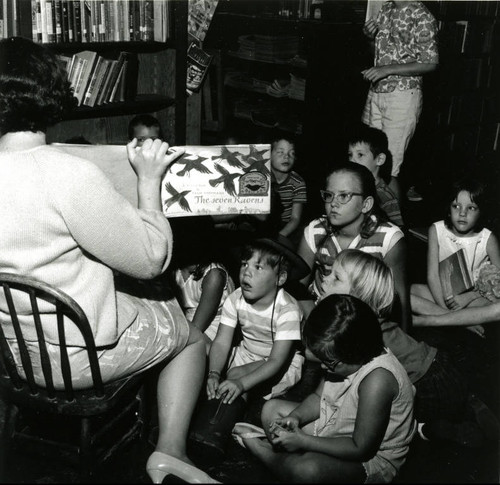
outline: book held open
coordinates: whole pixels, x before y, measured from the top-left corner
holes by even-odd
[[[161,186],[161,199],[164,214],[168,217],[232,214],[266,214],[270,212],[271,187],[270,162],[270,144],[265,144],[251,145],[185,146],[186,152],[168,168]],[[122,145],[89,145],[55,144],[61,151],[92,161],[108,176],[117,191],[137,207],[137,177],[128,160],[126,147]],[[169,149],[176,150],[177,146]]]

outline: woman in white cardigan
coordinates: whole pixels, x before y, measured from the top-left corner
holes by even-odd
[[[181,153],[166,155],[168,144],[159,140],[147,140],[139,151],[136,139],[127,146],[129,160],[137,175],[138,207],[134,207],[117,192],[103,173],[92,163],[64,153],[57,148],[46,144],[45,129],[61,119],[76,104],[65,72],[51,51],[26,39],[11,38],[0,41],[0,221],[0,270],[38,278],[59,288],[71,296],[81,305],[89,320],[98,349],[103,380],[110,381],[144,370],[157,364],[163,365],[158,382],[159,436],[156,449],[148,461],[148,473],[158,484],[166,474],[173,473],[187,481],[211,481],[210,477],[192,465],[186,453],[186,439],[191,417],[204,375],[205,349],[200,332],[188,325],[178,306],[171,301],[155,301],[116,291],[113,276],[113,270],[138,279],[150,279],[162,273],[169,266],[172,250],[172,234],[169,223],[161,211],[160,184],[166,169]],[[75,388],[86,388],[90,383],[82,342],[77,332],[69,327],[67,334]],[[42,319],[51,357],[58,364],[58,348],[52,325],[54,316],[47,312]],[[0,321],[8,338],[14,334],[6,318],[6,302],[0,295]],[[21,323],[26,336],[35,335],[32,321],[28,316]],[[61,384],[61,376],[55,375],[56,386]],[[15,344],[10,344],[16,359],[17,351]],[[35,376],[43,386],[42,374]]]

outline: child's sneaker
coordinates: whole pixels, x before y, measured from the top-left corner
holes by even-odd
[[[421,194],[417,192],[414,186],[411,186],[407,192],[407,196],[408,200],[414,202],[418,202],[423,200],[423,198]]]

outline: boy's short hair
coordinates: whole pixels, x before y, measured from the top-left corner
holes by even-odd
[[[128,126],[128,137],[130,141],[135,137],[134,132],[135,128],[141,125],[145,126],[149,128],[154,127],[158,128],[159,132],[159,138],[162,139],[164,138],[163,134],[159,120],[155,117],[149,114],[140,114],[132,118]]]
[[[316,357],[325,362],[337,359],[344,363],[362,365],[367,363],[383,352],[384,346],[381,328],[377,317],[369,305],[355,297],[348,295],[333,294],[328,296],[319,302],[317,306],[312,310],[303,327],[303,339],[306,346]]]
[[[255,253],[259,254],[262,261],[272,267],[273,269],[278,270],[278,276],[284,272],[289,273],[291,265],[290,261],[285,256],[275,249],[258,240],[254,240],[246,244],[243,249],[241,255],[241,259],[244,261],[248,261]]]
[[[349,276],[351,289],[350,294],[360,299],[369,305],[376,314],[380,317],[387,316],[390,312],[394,299],[395,292],[393,275],[391,269],[381,260],[370,254],[357,249],[347,249],[340,252],[334,261],[333,266],[338,265],[345,270]]]
[[[374,157],[376,157],[381,154],[385,154],[386,158],[385,163],[380,167],[379,172],[380,177],[388,184],[391,180],[392,164],[392,155],[389,149],[387,135],[381,130],[362,123],[357,124],[348,137],[348,145],[354,145],[357,143],[364,143],[368,145]]]
[[[284,140],[295,147],[296,145],[295,141],[290,137],[288,136],[276,136],[272,139],[271,144],[271,151],[274,150],[274,149],[279,141]]]

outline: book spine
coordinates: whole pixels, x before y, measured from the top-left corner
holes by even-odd
[[[36,0],[31,0],[31,7],[32,13],[31,11],[32,33],[32,41],[36,43],[38,42],[38,36],[37,13],[37,5]],[[3,15],[1,6],[0,2],[0,39],[4,38],[3,37]]]
[[[82,104],[85,105],[90,106],[89,102],[91,98],[94,94],[94,90],[96,89],[96,84],[100,67],[103,61],[103,57],[99,56],[95,66],[88,86],[84,95]]]
[[[73,30],[74,42],[82,42],[82,29],[81,6],[81,2],[78,0],[72,0],[72,8]]]
[[[19,35],[18,24],[18,20],[17,1],[13,0],[11,5],[11,9],[12,33],[13,36],[17,36]]]
[[[153,29],[154,25],[153,10],[153,3],[151,0],[147,0],[143,2],[144,6],[144,22],[143,41],[153,41]]]
[[[61,0],[61,7],[60,11],[61,21],[61,28],[62,42],[66,43],[69,42],[68,20],[67,7],[67,1],[65,0]]]
[[[98,24],[97,5],[95,1],[91,1],[90,3],[89,1],[90,7],[90,24],[91,28],[90,31],[90,41],[93,42],[97,42],[98,40]]]
[[[65,5],[65,11],[64,13],[66,22],[68,38],[68,42],[74,42],[73,18],[73,11],[72,7],[71,2],[70,0],[63,0]]]
[[[88,0],[80,0],[81,21],[82,37],[82,42],[90,42],[91,29],[90,16],[91,16],[90,7]]]
[[[139,6],[139,38],[136,40],[144,41],[146,33],[145,34],[146,29],[145,20],[145,7],[146,1],[140,1],[142,2],[138,2]]]
[[[55,28],[53,20],[54,18],[54,2],[52,1],[46,0],[46,20],[47,38],[47,42],[52,43],[56,42]]]
[[[120,19],[122,31],[123,38],[120,40],[127,41],[131,40],[130,36],[129,17],[129,0],[119,0],[119,4],[121,7],[122,13]]]
[[[62,0],[54,0],[54,18],[55,32],[56,42],[58,43],[62,42],[63,37],[62,36]]]
[[[40,10],[41,26],[42,42],[44,43],[48,42],[47,23],[47,15],[46,0],[40,0]]]
[[[98,6],[98,36],[99,42],[103,42],[106,41],[106,29],[105,25],[106,19],[106,11],[105,2],[101,1]]]
[[[29,0],[25,1],[15,0],[18,1],[18,35],[25,38],[33,39],[33,26],[34,14],[32,6],[32,2]],[[35,30],[36,28],[36,22],[35,24]]]
[[[122,28],[123,24],[123,11],[120,0],[114,0],[112,6],[113,10],[114,26],[114,36],[113,40],[117,42],[123,40],[123,32]]]

